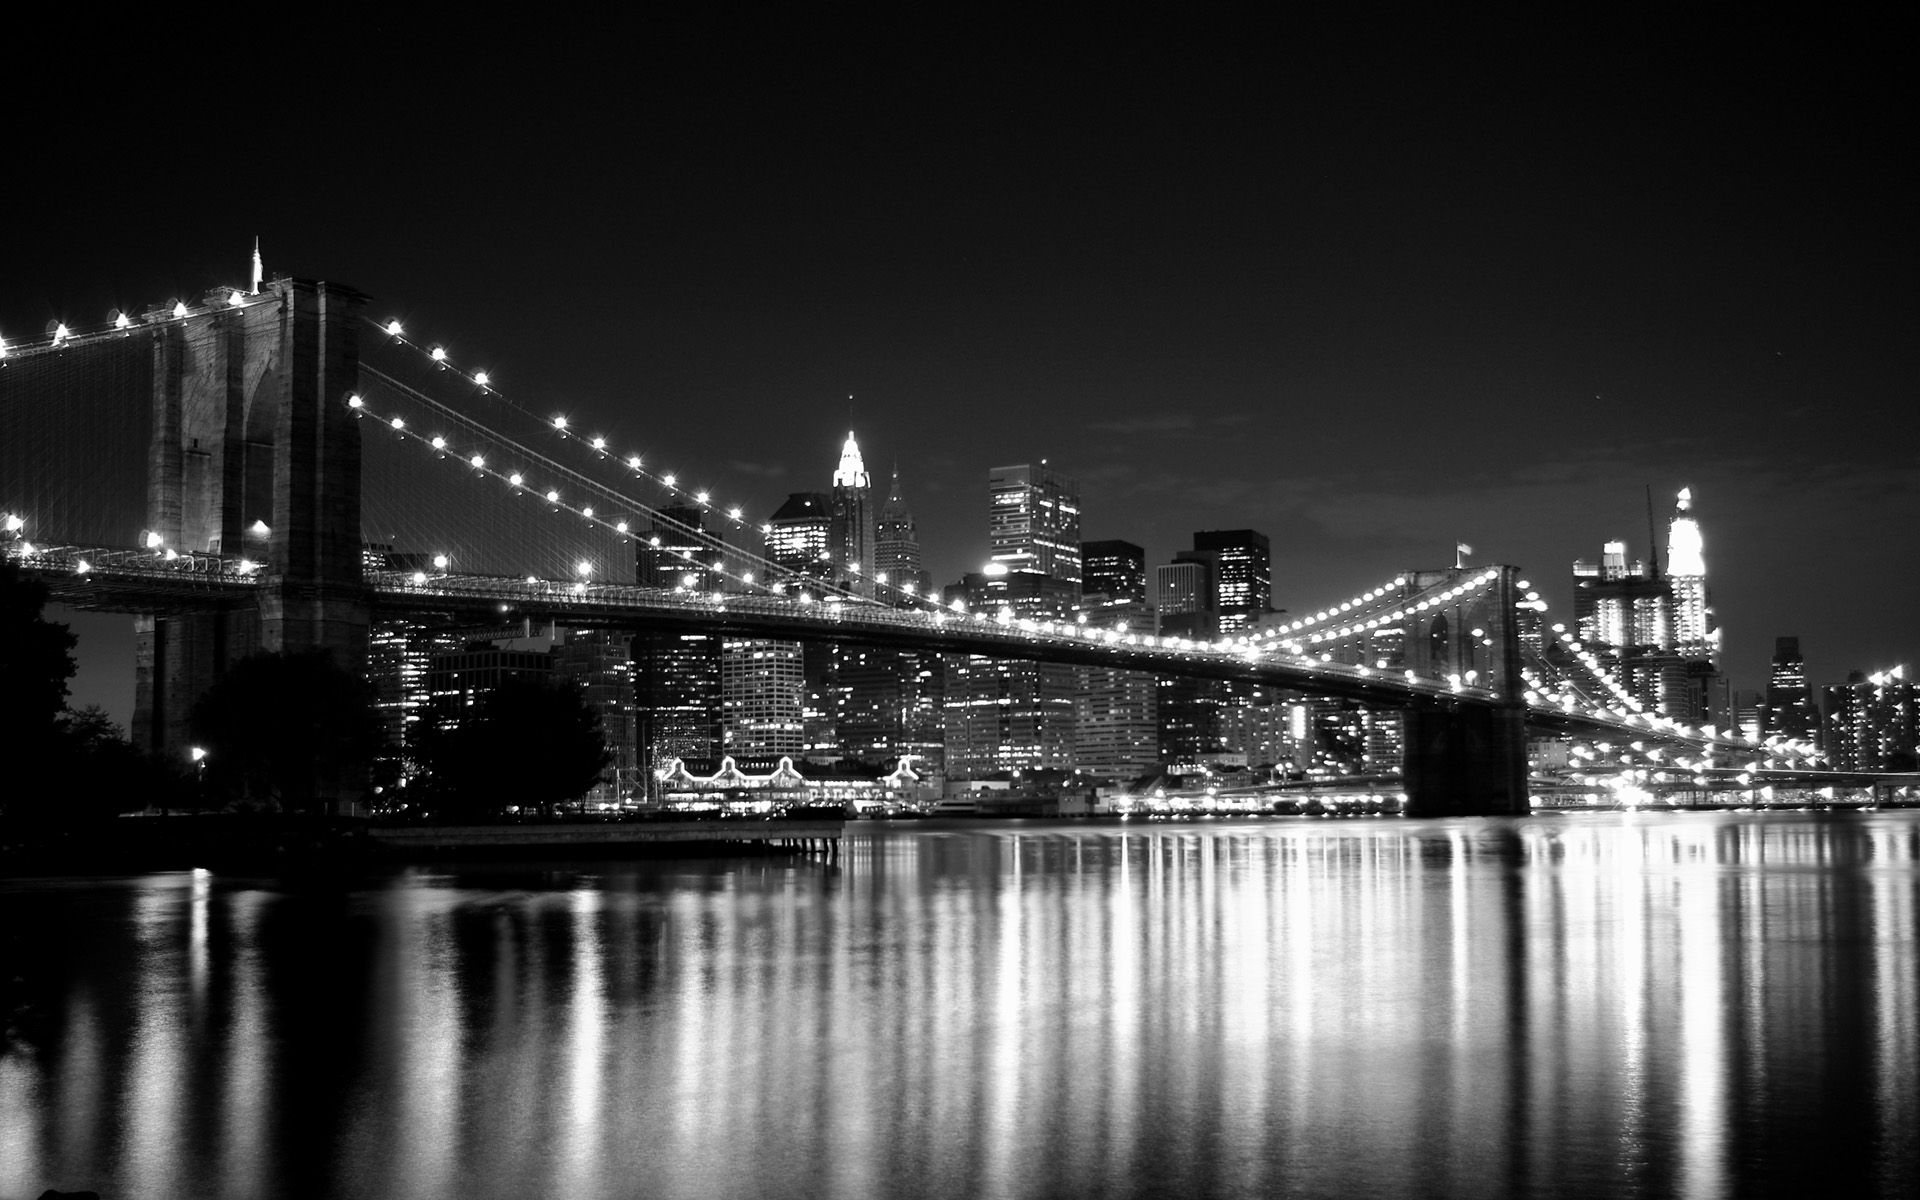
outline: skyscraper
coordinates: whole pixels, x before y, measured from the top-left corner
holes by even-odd
[[[1678,494],[1675,511],[1669,522],[1666,573],[1671,592],[1674,650],[1685,661],[1707,661],[1717,670],[1719,664],[1720,636],[1709,601],[1703,537],[1698,521],[1692,513],[1693,501],[1690,488],[1683,488]]]
[[[989,476],[989,526],[990,558],[1011,572],[1037,572],[1078,585],[1082,576],[1080,557],[1080,505],[1078,482],[1050,468],[1044,460],[1039,464],[994,467]]]
[[[1270,543],[1265,535],[1250,529],[1198,531],[1193,534],[1193,551],[1208,556],[1213,566],[1219,633],[1245,632],[1255,627],[1261,616],[1271,610],[1272,574]]]
[[[1627,562],[1624,540],[1606,542],[1600,564],[1584,560],[1574,563],[1575,602],[1574,607],[1578,635],[1633,696],[1650,707],[1663,707],[1662,690],[1667,668],[1682,661],[1674,651],[1671,586],[1643,561]]]
[[[1763,724],[1766,732],[1805,741],[1814,740],[1816,723],[1805,665],[1797,636],[1776,637],[1766,695]]]
[[[900,603],[912,603],[902,593],[910,591],[912,595],[931,596],[931,578],[923,568],[915,520],[903,496],[897,465],[893,471],[887,498],[879,509],[875,524],[874,572],[889,586],[879,589],[879,594]]]
[[[1143,547],[1119,539],[1081,543],[1082,594],[1104,597],[1106,603],[1142,602],[1146,600],[1147,580]]]
[[[842,582],[860,595],[874,595],[873,575],[875,570],[876,524],[870,479],[851,430],[843,446],[839,463],[833,475],[830,505],[829,551],[839,569]]]
[[[1920,737],[1920,692],[1903,665],[1875,673],[1850,672],[1847,684],[1824,687],[1823,741],[1830,764],[1839,770],[1916,770],[1915,754]]]
[[[793,587],[792,575],[831,584],[836,581],[838,574],[832,553],[834,524],[832,494],[816,492],[795,492],[768,519],[767,557],[785,572],[775,583],[784,587]]]

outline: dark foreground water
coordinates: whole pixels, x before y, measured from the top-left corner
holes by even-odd
[[[858,828],[838,866],[780,861],[408,873],[356,889],[323,891],[190,872],[97,882],[0,882],[0,928],[28,1007],[0,1068],[0,1198],[32,1198],[49,1186],[119,1197],[1075,1196],[1895,1196],[1920,1194],[1920,813],[1548,817],[1424,824],[1385,820],[1079,827],[1010,824]]]

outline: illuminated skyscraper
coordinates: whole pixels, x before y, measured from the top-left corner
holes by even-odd
[[[876,544],[876,524],[870,479],[854,436],[850,430],[842,449],[839,464],[833,475],[830,505],[829,551],[839,570],[842,582],[860,595],[872,595]]]
[[[1716,670],[1719,664],[1720,636],[1709,601],[1703,537],[1698,521],[1692,513],[1693,502],[1690,488],[1680,490],[1668,533],[1666,575],[1670,589],[1674,650],[1683,660],[1710,662]]]
[[[1579,637],[1636,698],[1649,707],[1660,707],[1665,669],[1682,661],[1673,649],[1671,586],[1641,560],[1628,565],[1624,540],[1606,542],[1600,564],[1580,560],[1574,564],[1576,630]]]
[[[1011,572],[1036,572],[1078,585],[1082,576],[1080,557],[1080,509],[1078,483],[1051,468],[1043,460],[1040,464],[996,467],[990,471],[990,558]]]

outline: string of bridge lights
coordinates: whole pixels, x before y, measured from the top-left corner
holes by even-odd
[[[602,463],[623,467],[635,478],[652,483],[728,524],[731,529],[766,537],[774,532],[771,523],[755,524],[746,519],[743,506],[715,504],[710,489],[688,487],[674,472],[656,471],[648,467],[642,454],[621,454],[611,449],[604,435],[581,435],[563,413],[540,419],[532,409],[499,389],[487,370],[468,370],[455,364],[443,345],[422,343],[409,336],[401,322],[392,319],[385,324],[366,318],[373,327],[387,335],[393,342],[420,354],[438,370],[449,372],[468,381],[483,394],[492,396],[537,420],[563,440],[585,449]],[[847,598],[860,598],[853,588],[790,568],[725,543],[718,532],[673,522],[709,548],[757,560],[771,574],[785,574],[792,581]],[[921,593],[911,580],[900,584],[886,578],[885,572],[875,572],[870,581],[880,592],[920,608],[939,610],[943,607],[936,596]],[[672,521],[653,507],[622,496],[621,501],[655,516]],[[859,576],[859,563],[849,563],[848,574]],[[438,404],[416,392],[412,393],[425,402]],[[964,612],[964,603],[954,607]]]
[[[130,336],[136,326],[157,326],[168,320],[183,320],[191,316],[230,309],[237,309],[274,300],[273,295],[246,293],[231,288],[223,303],[193,306],[177,299],[171,306],[160,306],[138,317],[123,310],[111,311],[107,324],[76,331],[63,321],[50,322],[46,337],[11,344],[0,336],[0,361],[18,355],[49,351],[58,351],[107,339]]]

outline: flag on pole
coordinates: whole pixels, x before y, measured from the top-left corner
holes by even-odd
[[[1458,542],[1456,548],[1458,554],[1464,556],[1473,554],[1473,549],[1469,544],[1462,542]]]
[[[1472,547],[1468,544],[1464,542],[1456,542],[1456,569],[1464,569],[1464,558],[1472,553]]]

